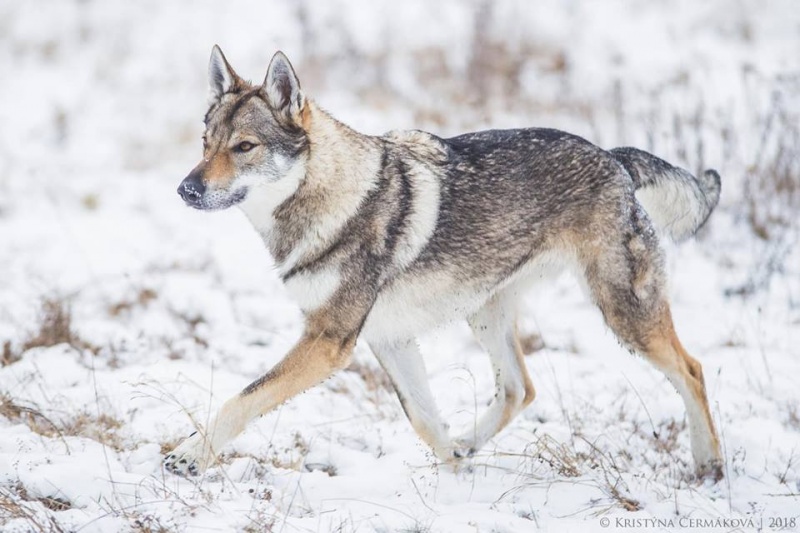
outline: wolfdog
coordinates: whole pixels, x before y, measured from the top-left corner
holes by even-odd
[[[361,134],[331,117],[302,91],[294,69],[281,51],[273,55],[263,84],[254,86],[237,75],[216,45],[209,63],[209,102],[203,138],[203,159],[180,184],[178,192],[187,205],[200,210],[218,210],[238,206],[250,220],[274,258],[281,279],[305,315],[302,338],[279,363],[224,404],[205,430],[194,433],[165,458],[166,469],[181,475],[200,473],[216,460],[216,454],[252,420],[347,366],[358,337],[365,340],[391,379],[402,406],[416,432],[442,461],[455,461],[480,449],[534,399],[535,391],[525,365],[516,329],[516,306],[527,285],[565,270],[576,274],[622,345],[646,358],[669,379],[685,403],[697,476],[721,478],[722,457],[706,395],[701,364],[687,353],[675,333],[665,289],[665,269],[659,234],[681,242],[703,225],[718,202],[721,188],[718,172],[709,169],[699,178],[635,147],[604,150],[570,133],[540,128],[480,131],[446,139],[421,131],[394,131],[379,137]],[[435,405],[415,337],[433,326],[465,318],[491,360],[495,376],[494,398],[472,430],[452,439]]]

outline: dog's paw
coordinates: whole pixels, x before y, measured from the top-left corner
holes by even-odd
[[[696,478],[701,481],[709,481],[713,483],[717,483],[724,477],[723,468],[723,463],[721,459],[713,459],[715,460],[708,461],[697,467],[696,472]]]
[[[205,439],[196,431],[164,458],[164,466],[166,470],[174,474],[182,476],[196,476],[204,471],[211,463],[213,459],[213,454]]]
[[[452,457],[457,460],[468,458],[474,456],[477,451],[473,441],[470,439],[456,439],[453,444],[451,450]]]

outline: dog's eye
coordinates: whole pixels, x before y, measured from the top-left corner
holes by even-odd
[[[202,137],[202,141],[203,149],[206,150],[207,150],[208,146],[207,138],[204,136]]]
[[[235,149],[239,152],[247,152],[253,149],[255,146],[254,144],[246,141],[245,141],[238,144]]]

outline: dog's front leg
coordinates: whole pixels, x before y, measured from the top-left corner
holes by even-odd
[[[205,432],[200,429],[184,441],[165,458],[165,466],[169,471],[181,475],[195,475],[203,471],[216,460],[216,455],[226,443],[239,434],[251,419],[268,412],[288,399],[321,382],[334,372],[347,366],[356,340],[356,334],[334,335],[329,329],[307,326],[306,331],[295,347],[269,372],[245,388],[241,393],[225,402]]]

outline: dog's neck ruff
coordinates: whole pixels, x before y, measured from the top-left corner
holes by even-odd
[[[357,132],[332,118],[308,99],[303,121],[310,147],[307,155],[296,160],[289,169],[285,176],[275,182],[251,186],[246,201],[239,204],[270,250],[282,276],[304,260],[329,247],[347,221],[357,213],[365,197],[375,187],[380,170],[382,147],[375,139]]]

